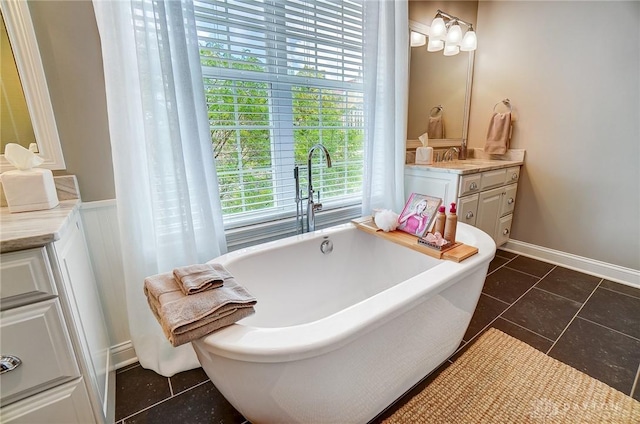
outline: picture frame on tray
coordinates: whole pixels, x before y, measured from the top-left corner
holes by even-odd
[[[435,197],[416,193],[412,193],[409,197],[401,213],[398,218],[398,225],[397,229],[419,237],[424,237],[432,228],[438,208],[442,203],[442,199]]]

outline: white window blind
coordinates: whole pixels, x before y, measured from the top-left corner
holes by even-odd
[[[361,202],[363,146],[363,87],[362,78],[363,36],[362,29],[363,11],[362,0],[262,0],[201,0],[194,2],[205,90],[225,223],[227,227],[288,217],[295,213],[293,169],[297,164],[300,168],[301,188],[306,189],[307,171],[307,152],[315,143],[323,143],[331,155],[333,166],[329,170],[318,152],[314,156],[313,185],[320,193],[325,209]]]

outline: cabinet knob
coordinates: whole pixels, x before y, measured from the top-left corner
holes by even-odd
[[[503,235],[505,235],[509,234],[509,229],[507,228],[506,227],[503,231]]]
[[[518,174],[517,173],[513,173],[511,178],[512,180],[516,180],[518,178]]]
[[[476,190],[478,187],[476,183],[474,182],[472,182],[469,187],[470,190]]]
[[[21,365],[22,361],[18,357],[11,355],[2,355],[0,358],[0,374],[3,374],[7,372],[11,371]]]
[[[466,215],[466,219],[470,219],[473,218],[474,214],[472,211],[469,211]]]
[[[513,198],[509,198],[507,202],[508,204],[512,204],[514,203],[514,199]]]

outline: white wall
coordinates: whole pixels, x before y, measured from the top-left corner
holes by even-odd
[[[471,147],[483,147],[493,104],[507,97],[511,100],[516,117],[511,147],[527,149],[524,172],[519,185],[512,239],[636,270],[640,267],[640,2],[558,2],[480,1],[477,28],[478,39],[471,107],[469,142]]]

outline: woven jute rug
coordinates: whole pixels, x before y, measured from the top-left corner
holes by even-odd
[[[640,402],[575,369],[550,357],[522,342],[495,329],[491,329],[482,336],[458,359],[441,373],[421,392],[410,400],[384,422],[393,424],[420,423],[430,424],[451,423],[616,423],[640,423]]]

